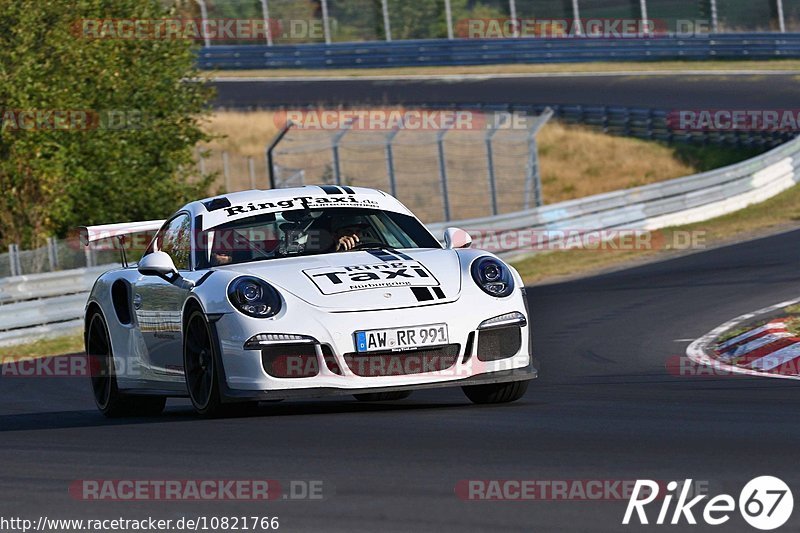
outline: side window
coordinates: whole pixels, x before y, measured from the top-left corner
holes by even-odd
[[[169,221],[166,227],[161,230],[156,240],[156,249],[167,253],[172,259],[175,265],[178,270],[190,270],[191,242],[191,220],[189,215],[180,215]]]

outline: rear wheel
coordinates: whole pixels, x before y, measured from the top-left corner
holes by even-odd
[[[411,395],[411,391],[396,391],[394,392],[387,392],[371,393],[355,394],[354,396],[358,401],[367,402],[395,401],[407,398]]]
[[[184,363],[186,383],[191,402],[198,413],[205,416],[216,416],[222,413],[222,408],[214,350],[210,328],[203,312],[197,308],[189,313],[186,323],[184,342]]]
[[[118,389],[111,345],[106,323],[100,311],[94,311],[87,322],[88,326],[85,335],[85,347],[89,364],[92,389],[96,405],[101,412],[107,417],[136,416],[153,416],[161,413],[165,407],[166,397],[136,396],[122,394]]]
[[[469,400],[477,404],[489,404],[508,403],[513,402],[522,398],[527,390],[529,381],[517,381],[505,383],[465,386],[461,388]]]

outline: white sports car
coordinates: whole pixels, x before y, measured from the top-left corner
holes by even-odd
[[[524,288],[519,273],[492,254],[470,249],[470,235],[453,227],[446,230],[444,247],[404,205],[382,191],[356,187],[308,186],[300,188],[241,192],[190,203],[167,220],[88,227],[82,231],[86,243],[148,230],[157,232],[137,266],[128,267],[123,253],[123,267],[101,275],[92,289],[85,313],[85,344],[92,371],[92,387],[98,408],[108,416],[160,413],[167,397],[189,397],[196,411],[209,416],[261,401],[348,394],[366,402],[403,399],[416,389],[457,386],[475,403],[502,403],[519,399],[537,373],[530,355],[528,317]]]

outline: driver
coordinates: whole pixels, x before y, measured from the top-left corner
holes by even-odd
[[[370,225],[360,216],[353,217],[349,216],[333,220],[333,234],[336,245],[335,250],[336,252],[353,250],[361,241],[362,232]]]

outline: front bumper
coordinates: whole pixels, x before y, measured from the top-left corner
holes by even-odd
[[[516,354],[496,360],[483,360],[478,355],[477,328],[484,320],[512,312],[519,312],[527,315],[522,291],[518,290],[508,298],[496,299],[478,295],[467,295],[454,302],[404,309],[363,312],[331,312],[311,308],[303,302],[288,302],[286,313],[274,320],[253,319],[237,313],[226,313],[213,322],[221,361],[221,392],[226,401],[262,400],[356,394],[361,393],[412,390],[529,380],[537,377],[530,351],[529,323],[519,328],[522,340]],[[447,323],[451,343],[460,345],[454,364],[446,369],[412,374],[367,376],[356,375],[348,366],[344,356],[356,352],[354,331],[442,323]],[[280,378],[270,375],[264,370],[261,350],[244,349],[245,342],[253,336],[265,333],[295,334],[311,337],[317,341],[318,373],[311,377]],[[328,347],[336,361],[340,373],[333,372],[321,357],[321,346]],[[472,333],[473,342],[467,342]]]

